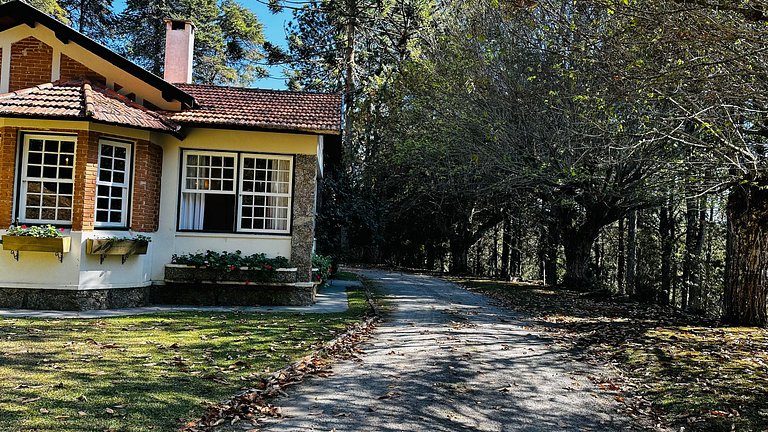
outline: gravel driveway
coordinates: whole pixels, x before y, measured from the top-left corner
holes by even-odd
[[[631,422],[618,413],[618,405],[611,395],[597,389],[586,377],[600,373],[570,359],[546,338],[525,328],[520,316],[515,313],[492,306],[488,299],[436,278],[382,271],[360,270],[361,274],[379,283],[395,310],[363,346],[359,361],[344,361],[336,365],[332,377],[313,378],[301,385],[289,388],[290,396],[276,401],[286,417],[263,425],[266,431],[451,431],[466,430],[489,431],[595,431],[630,430]]]

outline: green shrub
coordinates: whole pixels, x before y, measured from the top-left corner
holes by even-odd
[[[287,268],[292,266],[287,258],[280,256],[273,258],[268,258],[264,253],[258,253],[246,256],[243,256],[240,250],[230,253],[225,251],[219,252],[208,250],[204,252],[179,255],[174,254],[172,257],[172,263],[177,264],[188,265],[200,268],[201,267],[231,271],[244,267],[251,269],[259,269],[267,271],[273,271],[279,268]]]
[[[319,255],[313,255],[312,260],[312,267],[319,269],[312,274],[316,281],[322,282],[328,280],[331,274],[332,266],[332,261],[331,257],[327,256]]]

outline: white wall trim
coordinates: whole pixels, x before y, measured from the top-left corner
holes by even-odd
[[[27,289],[59,290],[66,290],[77,291],[79,287],[73,284],[61,284],[63,285],[47,284],[43,285],[34,283],[12,282],[0,282],[0,287],[4,288]]]
[[[52,60],[51,79],[52,82],[60,79],[61,75],[61,52],[58,47],[54,46],[52,50],[53,54]]]
[[[0,93],[7,93],[9,90],[10,80],[11,58],[11,48],[12,44],[11,41],[5,41],[2,45],[2,64],[0,70]]]

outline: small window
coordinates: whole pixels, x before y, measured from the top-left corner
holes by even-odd
[[[71,136],[33,135],[27,133],[23,139],[22,172],[21,177],[20,220],[24,222],[60,224],[69,224],[72,220],[72,212],[75,158],[76,138]]]
[[[128,223],[129,193],[131,174],[131,144],[105,140],[101,140],[99,144],[99,155],[96,191],[95,226],[100,227],[126,227]]]
[[[192,231],[290,233],[290,214],[292,187],[292,158],[288,156],[274,156],[250,154],[242,154],[218,152],[184,151],[183,156],[179,229]]]

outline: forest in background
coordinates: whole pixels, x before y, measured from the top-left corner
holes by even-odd
[[[582,290],[603,290],[747,325],[768,326],[768,175],[765,170],[768,141],[768,3],[764,0],[538,0],[264,0],[273,11],[292,10],[287,49],[264,39],[258,17],[234,0],[129,0],[121,14],[115,14],[110,0],[36,0],[32,3],[158,74],[162,67],[162,17],[192,19],[198,26],[194,78],[197,82],[246,85],[265,73],[264,65],[284,65],[291,90],[341,92],[344,96],[344,132],[340,160],[325,176],[318,223],[318,250],[341,261],[376,263],[505,279],[538,280]]]
[[[768,199],[765,167],[768,136],[768,6],[764,1],[672,0],[550,0],[382,1],[350,0],[302,3],[273,1],[273,7],[295,8],[288,53],[270,53],[270,59],[291,64],[293,88],[340,91],[346,96],[343,164],[326,179],[321,213],[318,248],[347,262],[369,262],[511,280],[539,280],[579,290],[601,290],[716,317],[730,323],[766,326],[768,287]]]

